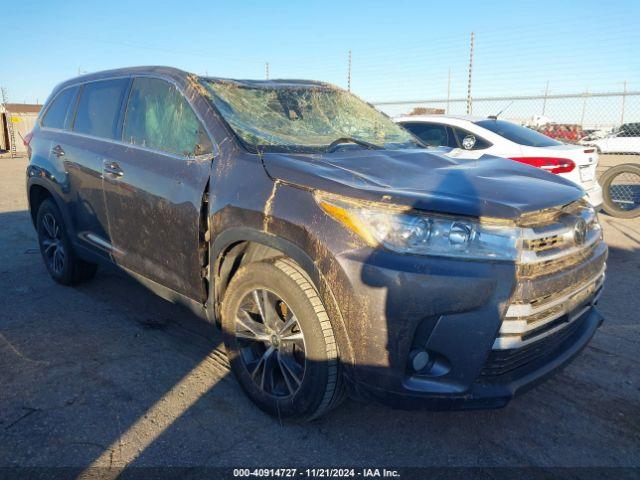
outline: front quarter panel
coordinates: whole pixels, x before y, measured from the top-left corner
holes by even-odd
[[[338,338],[341,360],[351,378],[359,382],[371,382],[391,390],[402,390],[406,361],[418,324],[430,317],[445,317],[434,331],[438,351],[457,365],[441,382],[443,391],[464,391],[477,373],[498,329],[503,307],[513,285],[513,265],[484,264],[475,266],[463,261],[435,261],[425,258],[392,254],[367,247],[362,240],[326,214],[315,202],[312,191],[269,178],[262,167],[259,156],[237,152],[237,155],[218,159],[212,170],[211,192],[213,255],[227,247],[214,240],[227,237],[225,232],[247,230],[253,232],[250,239],[274,245],[283,241],[310,260],[308,264],[296,259],[316,282],[326,307],[335,309],[331,319]],[[455,334],[450,337],[452,330],[474,331],[469,341]]]

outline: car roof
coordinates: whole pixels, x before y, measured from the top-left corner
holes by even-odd
[[[259,80],[243,79],[237,79],[203,76],[198,76],[194,74],[177,68],[164,66],[138,66],[134,67],[130,67],[107,70],[83,75],[64,81],[57,86],[54,90],[59,90],[67,86],[109,78],[136,75],[156,75],[170,78],[176,81],[186,81],[189,77],[194,76],[216,82],[221,82],[231,83],[241,86],[255,88],[325,88],[338,89],[340,88],[328,83],[310,80],[290,79]]]
[[[406,115],[395,117],[393,121],[400,122],[414,121],[421,122],[421,121],[428,122],[438,121],[441,122],[470,122],[475,123],[481,120],[485,120],[486,118],[477,116],[467,115],[453,115],[431,114],[426,115]]]
[[[203,78],[215,82],[222,82],[230,83],[249,88],[267,88],[271,89],[276,88],[316,88],[341,90],[343,89],[329,83],[312,80],[286,79],[262,80],[248,80],[229,78],[202,76],[172,67],[158,66],[142,66],[138,67],[133,67],[119,68],[86,74],[66,80],[55,87],[51,93],[51,98],[59,91],[71,85],[118,77],[123,77],[135,75],[154,75],[170,79],[179,84],[188,84],[194,77]]]
[[[106,70],[86,74],[72,78],[61,83],[58,87],[62,88],[68,85],[93,81],[115,77],[122,77],[132,75],[156,74],[173,78],[185,78],[189,73],[176,68],[163,66],[137,66],[135,67],[130,67]]]

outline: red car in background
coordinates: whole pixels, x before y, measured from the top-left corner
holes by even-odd
[[[539,128],[538,131],[552,138],[569,143],[578,143],[581,138],[585,135],[580,125],[573,124],[548,124]]]

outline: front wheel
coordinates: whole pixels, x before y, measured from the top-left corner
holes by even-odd
[[[268,262],[251,263],[240,268],[230,283],[225,295],[222,307],[222,323],[225,345],[232,369],[243,389],[258,407],[270,414],[282,418],[313,419],[325,413],[338,403],[342,396],[342,391],[336,342],[332,326],[316,289],[297,264],[287,258],[279,258]]]

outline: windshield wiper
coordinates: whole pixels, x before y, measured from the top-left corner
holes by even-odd
[[[327,146],[326,151],[328,153],[332,152],[340,145],[346,143],[351,143],[356,144],[371,150],[384,148],[378,145],[361,140],[351,137],[342,137],[333,141]]]

